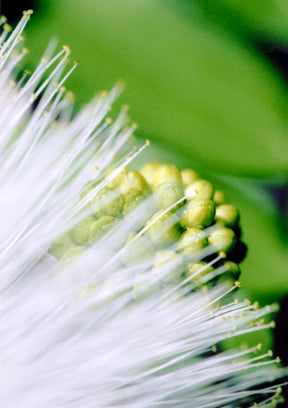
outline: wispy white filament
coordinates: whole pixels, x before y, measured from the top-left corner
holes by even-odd
[[[31,14],[26,12],[18,27],[9,35],[4,32],[0,38],[1,51],[0,90],[0,292],[0,405],[6,408],[116,408],[180,407],[184,408],[235,407],[261,397],[260,405],[274,403],[279,395],[278,387],[268,383],[284,375],[276,366],[277,360],[261,352],[259,347],[243,351],[221,352],[220,342],[230,337],[271,326],[269,321],[261,321],[272,309],[258,309],[251,304],[234,302],[228,295],[237,287],[218,286],[206,290],[187,285],[194,277],[162,289],[160,280],[176,266],[172,261],[153,271],[152,279],[143,284],[143,290],[149,294],[137,303],[133,296],[134,275],[143,273],[151,277],[152,259],[126,268],[118,261],[130,245],[123,244],[130,231],[139,231],[135,240],[143,234],[141,218],[151,204],[148,200],[77,260],[66,265],[59,264],[48,252],[52,242],[71,227],[84,212],[87,202],[121,171],[121,166],[109,173],[116,165],[131,162],[124,158],[129,149],[127,141],[135,129],[134,125],[126,127],[125,108],[114,123],[106,119],[107,112],[119,92],[119,87],[98,96],[82,111],[72,118],[72,105],[63,88],[67,61],[70,52],[67,46],[53,58],[50,48],[29,80],[11,86],[15,66],[25,53],[13,54],[21,41],[21,33]],[[98,185],[93,193],[79,200],[83,185],[89,181],[90,168],[95,169]],[[223,272],[223,267],[214,272],[213,277]],[[197,253],[197,261],[208,255]],[[259,385],[264,382],[269,384],[260,389]],[[160,289],[151,291],[157,283]],[[218,261],[217,254],[211,264]]]

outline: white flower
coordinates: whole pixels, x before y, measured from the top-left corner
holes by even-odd
[[[19,51],[22,32],[30,16],[29,10],[12,33],[3,18],[4,29],[0,39],[0,211],[1,215],[0,234],[0,365],[1,369],[0,396],[1,406],[9,408],[112,407],[138,408],[159,407],[216,407],[252,406],[254,398],[262,406],[273,405],[281,393],[276,385],[258,386],[281,377],[283,373],[269,353],[261,354],[259,345],[247,350],[221,351],[220,342],[230,337],[271,327],[264,319],[275,307],[259,309],[254,305],[233,300],[230,295],[239,283],[230,288],[223,285],[192,291],[185,286],[192,278],[173,284],[165,291],[156,289],[161,280],[175,269],[178,260],[168,262],[158,268],[151,279],[140,281],[140,301],[135,303],[135,283],[130,277],[149,271],[153,262],[152,257],[125,267],[119,260],[125,251],[143,235],[143,228],[124,248],[121,239],[139,228],[143,214],[149,210],[149,199],[75,261],[63,265],[48,253],[54,241],[89,213],[86,204],[120,173],[123,165],[135,158],[146,146],[128,156],[130,147],[128,140],[135,129],[135,125],[127,126],[125,108],[113,123],[106,115],[120,88],[101,94],[72,119],[72,96],[64,90],[63,84],[75,65],[65,74],[70,49],[65,46],[55,57],[51,46],[30,78],[24,71],[23,78],[14,83],[12,79],[26,50]],[[92,192],[79,198],[92,174],[98,185]],[[213,276],[223,273],[223,268],[216,268]],[[202,260],[203,252],[195,257]]]

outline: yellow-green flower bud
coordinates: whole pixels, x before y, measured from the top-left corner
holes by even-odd
[[[183,271],[183,262],[182,257],[178,254],[172,251],[166,250],[160,250],[155,253],[154,269],[160,268],[165,265],[165,273],[161,274],[161,280],[166,283],[171,283],[179,281]]]
[[[239,265],[231,261],[228,260],[224,262],[225,272],[219,276],[219,280],[220,282],[224,281],[225,282],[230,281],[233,285],[238,279],[240,274],[240,270]]]
[[[72,247],[76,245],[75,244],[71,238],[69,232],[67,232],[55,240],[52,244],[50,248],[50,252],[55,256],[58,258],[59,258],[67,251]]]
[[[180,252],[187,257],[192,257],[198,254],[207,244],[207,239],[204,234],[203,231],[195,227],[191,227],[193,228],[187,228],[187,230],[183,233],[178,241],[179,248],[179,252]]]
[[[177,216],[169,211],[165,213],[161,210],[158,210],[146,224],[145,227],[149,226],[146,232],[146,234],[149,238],[155,245],[156,247],[163,248],[167,247],[172,244],[176,242],[180,234],[178,220]]]
[[[193,282],[197,282],[198,281],[206,275],[213,272],[214,268],[210,265],[206,264],[208,263],[204,261],[200,261],[198,262],[192,263],[188,263],[186,266],[186,278],[191,277],[191,281]]]
[[[87,203],[85,204],[84,208],[88,208],[92,205],[93,199],[93,192],[99,183],[99,181],[96,182],[95,181],[92,185],[90,184],[87,188],[87,184],[84,188],[81,194],[80,195],[80,200],[78,201],[82,201],[84,198],[86,202],[86,197],[89,195],[91,197]]]
[[[95,294],[96,289],[97,291],[98,286],[94,284],[90,284],[92,285],[89,285],[80,292],[79,296],[79,300],[87,298],[92,295]]]
[[[182,185],[182,184],[174,182],[166,182],[159,186],[159,188],[155,191],[154,196],[155,203],[158,209],[165,209],[169,207],[178,201],[183,197],[184,197],[184,189]],[[184,201],[179,204],[173,208],[173,211],[175,211],[181,206],[184,204]]]
[[[84,245],[88,243],[89,237],[89,232],[90,226],[95,220],[95,218],[91,217],[87,217],[73,227],[70,231],[70,236],[75,243],[80,245]]]
[[[127,195],[131,190],[135,190],[143,192],[142,193],[147,195],[149,192],[149,188],[147,183],[143,176],[138,172],[133,170],[129,170],[123,174],[120,185],[120,190],[123,195]]]
[[[155,184],[155,179],[156,171],[161,164],[162,163],[155,161],[151,161],[153,162],[146,163],[140,170],[140,172],[150,186]]]
[[[215,207],[213,201],[206,199],[196,198],[193,200],[188,202],[183,212],[183,215],[181,221],[181,225],[185,227],[194,227],[203,228],[209,226],[213,222],[215,213]]]
[[[227,252],[233,248],[236,242],[236,237],[234,231],[229,228],[220,228],[215,230],[210,234],[208,238],[208,242],[214,247],[216,251],[222,251]]]
[[[229,204],[224,204],[217,206],[215,214],[215,220],[223,223],[227,226],[232,227],[237,224],[239,216],[237,209],[233,206]]]
[[[92,201],[93,209],[98,218],[102,216],[107,215],[114,217],[117,217],[122,213],[124,205],[124,198],[122,194],[120,194],[118,190],[114,189],[115,190],[105,187],[97,193],[95,197]]]
[[[155,171],[154,181],[153,185],[153,189],[157,188],[162,184],[168,182],[172,182],[181,183],[182,181],[182,177],[180,171],[177,166],[170,164],[160,164]]]
[[[159,293],[160,289],[160,282],[150,273],[138,273],[140,274],[136,275],[133,287],[133,296],[136,302],[140,302],[143,301],[149,297]]]
[[[186,186],[190,185],[191,184],[197,180],[199,179],[199,177],[198,173],[191,169],[185,169],[181,171],[182,181],[182,183]]]
[[[123,264],[127,266],[132,266],[146,261],[144,260],[151,259],[153,256],[155,251],[153,246],[151,242],[147,238],[143,236],[139,236],[135,239],[137,233],[130,234],[126,243],[127,247],[123,251],[121,255],[120,259]],[[132,239],[134,241],[131,243]]]
[[[110,171],[107,175],[108,176],[112,175],[110,174],[112,173],[118,169],[121,170],[107,185],[108,188],[113,189],[119,187],[123,180],[123,177],[127,174],[129,170],[126,167],[122,166],[117,168],[115,168]]]
[[[109,231],[120,222],[120,220],[111,216],[103,216],[98,220],[96,220],[91,223],[89,229],[89,244],[92,245],[101,238]]]
[[[207,199],[208,200],[212,199],[214,191],[212,184],[210,182],[201,179],[194,182],[186,187],[185,192],[185,196],[190,200],[197,198]]]
[[[226,261],[225,260],[224,265],[227,270],[228,271],[232,273],[236,276],[240,273],[240,270],[239,265],[234,262],[230,261]]]
[[[123,212],[124,217],[126,217],[132,212],[142,203],[145,201],[146,197],[141,191],[132,189],[125,196],[125,201],[124,205]]]
[[[107,279],[106,279],[101,288],[101,296],[103,296],[103,301],[108,302],[112,301],[116,299],[120,296],[131,291],[133,283],[132,277],[129,271],[125,270],[120,270],[115,273]]]
[[[61,261],[66,262],[71,262],[78,258],[86,249],[84,246],[74,246],[64,253],[61,258]]]
[[[215,190],[213,197],[213,201],[214,201],[216,205],[224,204],[226,201],[225,195],[222,191],[218,190]]]

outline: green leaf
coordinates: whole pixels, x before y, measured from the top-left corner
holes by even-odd
[[[111,88],[118,78],[122,78],[128,83],[124,98],[132,107],[131,115],[140,125],[139,135],[160,141],[181,153],[188,154],[204,167],[227,173],[261,176],[287,175],[288,166],[287,153],[288,141],[286,131],[287,114],[286,107],[286,90],[283,83],[267,62],[246,44],[223,35],[213,27],[195,18],[192,23],[183,20],[161,1],[107,0],[88,1],[61,0],[55,9],[51,8],[48,15],[34,24],[27,41],[34,57],[51,35],[57,33],[62,43],[67,43],[71,46],[74,56],[82,62],[68,82],[68,86],[75,92],[81,102],[86,101],[100,87]]]
[[[249,36],[253,35],[255,37],[279,41],[283,42],[287,44],[288,26],[288,4],[286,0],[226,0],[198,0],[194,1],[188,0],[194,9],[196,3],[207,17],[211,18],[227,28],[238,29],[244,30]],[[187,4],[186,0],[183,2]]]

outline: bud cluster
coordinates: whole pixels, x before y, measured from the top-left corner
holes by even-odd
[[[189,288],[197,287],[210,281],[214,282],[219,275],[225,279],[229,278],[234,282],[241,272],[238,265],[241,246],[238,210],[233,206],[226,203],[224,193],[215,189],[210,182],[199,178],[198,174],[192,169],[179,170],[175,165],[156,162],[148,162],[139,171],[131,170],[124,166],[113,169],[103,177],[86,185],[80,196],[78,205],[84,206],[89,215],[85,217],[68,232],[63,235],[52,244],[50,251],[64,262],[73,260],[97,242],[101,242],[109,236],[118,236],[117,245],[110,245],[111,257],[116,257],[120,266],[128,268],[138,267],[133,280],[134,298],[138,300],[138,289],[142,282],[146,283],[154,279],[158,271],[161,275],[161,287],[184,281]],[[123,234],[122,224],[136,215],[137,221]],[[143,272],[139,274],[140,265],[145,265]]]

